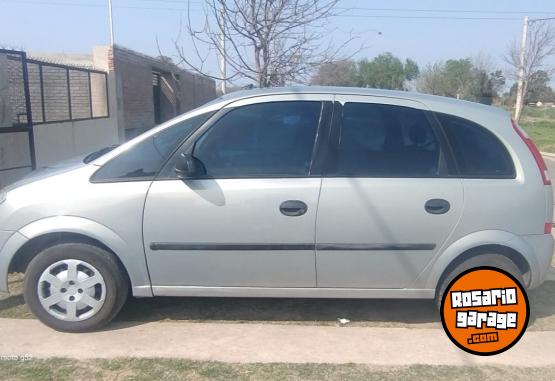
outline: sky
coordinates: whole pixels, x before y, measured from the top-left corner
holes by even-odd
[[[380,1],[368,0],[341,0],[339,5],[342,16],[334,17],[329,24],[330,35],[338,43],[348,38],[350,33],[359,36],[365,47],[354,58],[371,58],[383,52],[390,52],[402,58],[412,58],[422,66],[435,61],[456,58],[474,57],[478,55],[485,57],[501,69],[506,69],[507,65],[503,61],[503,55],[509,45],[520,38],[523,17],[538,18],[555,17],[555,0],[467,0],[463,1],[401,0]],[[107,0],[0,0],[0,46],[19,48],[32,52],[90,53],[93,45],[104,45],[109,43],[109,29]],[[117,44],[151,55],[158,55],[158,44],[165,55],[172,56],[175,52],[172,41],[178,35],[181,19],[187,20],[187,0],[113,0],[115,40]],[[193,22],[200,23],[203,16],[201,0],[190,0]],[[214,73],[218,65],[215,58],[207,64]],[[358,44],[349,48],[354,51]],[[550,61],[555,65],[555,57]]]

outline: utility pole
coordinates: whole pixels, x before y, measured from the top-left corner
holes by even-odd
[[[525,83],[524,85],[525,69],[525,59],[527,39],[529,22],[528,16],[525,16],[524,18],[522,34],[520,54],[519,68],[518,73],[518,82],[516,102],[515,109],[514,118],[517,122],[519,120],[522,110],[524,98],[524,91]]]
[[[223,8],[220,12],[220,50],[219,65],[221,81],[221,88],[222,94],[226,94],[227,90],[226,57],[226,47],[225,24],[225,17]]]
[[[113,21],[112,4],[112,0],[108,0],[109,21],[110,35],[110,44],[113,48],[114,44],[114,38]]]

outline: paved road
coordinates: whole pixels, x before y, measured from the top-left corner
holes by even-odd
[[[527,332],[516,346],[504,353],[493,357],[473,356],[464,352],[451,343],[442,329],[381,328],[369,327],[335,327],[258,324],[234,324],[158,322],[142,324],[122,323],[111,325],[109,330],[84,334],[59,333],[48,328],[35,320],[0,319],[0,355],[30,355],[37,358],[64,357],[80,359],[95,358],[136,357],[185,358],[194,360],[242,363],[271,362],[294,363],[354,363],[387,366],[399,366],[419,364],[469,366],[478,365],[507,365],[521,367],[555,366],[555,331]]]

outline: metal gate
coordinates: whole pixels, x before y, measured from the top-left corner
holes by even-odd
[[[0,188],[20,178],[25,174],[36,168],[36,164],[31,106],[26,58],[25,52],[12,50],[0,49]]]

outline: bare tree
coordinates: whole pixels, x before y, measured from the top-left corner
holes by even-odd
[[[325,36],[329,18],[333,16],[335,7],[339,0],[206,0],[204,25],[198,30],[193,26],[189,15],[184,36],[182,30],[174,43],[181,64],[196,72],[217,80],[234,81],[240,79],[248,79],[260,87],[278,86],[293,82],[306,82],[311,72],[318,66],[338,60],[346,46],[355,40],[351,36],[337,47]],[[215,54],[225,58],[229,73],[225,77],[209,74],[205,67],[206,62]],[[188,42],[182,37],[189,37]]]
[[[356,63],[350,60],[342,60],[331,63],[326,63],[320,66],[314,75],[311,79],[311,85],[336,86],[356,86]]]
[[[550,56],[555,55],[555,30],[552,24],[548,21],[532,20],[528,23],[529,27],[526,37],[527,42],[524,51],[522,51],[519,43],[516,42],[509,48],[504,60],[509,64],[512,70],[512,77],[517,80],[521,79],[522,83],[515,107],[515,120],[519,121],[522,111],[523,103],[528,91],[528,86],[532,77],[537,71],[542,70],[550,75],[555,72],[555,67],[546,67],[546,61]],[[520,64],[522,59],[523,65]]]

